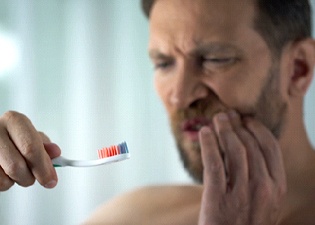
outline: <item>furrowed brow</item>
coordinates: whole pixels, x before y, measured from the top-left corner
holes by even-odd
[[[156,49],[152,49],[150,50],[149,51],[149,55],[151,59],[169,59],[170,57],[164,54],[158,50]]]
[[[206,43],[204,44],[199,44],[192,52],[193,55],[198,54],[202,55],[212,53],[229,53],[240,52],[240,49],[235,46],[230,44],[216,43]]]

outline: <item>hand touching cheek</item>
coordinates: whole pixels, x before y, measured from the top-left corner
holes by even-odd
[[[269,130],[259,122],[253,119],[246,119],[243,124],[239,116],[234,110],[228,113],[220,113],[214,117],[213,121],[214,125],[214,129],[207,127],[202,128],[200,132],[200,139],[202,156],[202,160],[204,168],[204,189],[201,206],[199,221],[199,225],[268,225],[272,225],[277,223],[281,203],[286,191],[286,184],[285,173],[283,165],[281,151],[276,140]]]

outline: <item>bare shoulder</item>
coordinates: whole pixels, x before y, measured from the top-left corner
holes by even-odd
[[[198,215],[202,190],[202,186],[153,186],[149,187],[140,188],[117,197],[103,205],[92,214],[85,224],[109,224],[113,225],[117,224],[124,225],[130,225],[135,224],[139,225],[144,224],[148,225],[151,224],[161,224],[162,220],[164,224],[184,224],[183,221],[195,220]]]

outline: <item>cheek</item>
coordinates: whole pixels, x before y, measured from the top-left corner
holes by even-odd
[[[218,81],[220,90],[217,91],[221,93],[221,101],[225,103],[228,106],[238,109],[246,108],[255,104],[260,96],[260,94],[267,80],[269,79],[270,71],[272,64],[271,57],[269,51],[267,47],[261,46],[252,51],[248,52],[247,57],[242,59],[234,68],[225,74],[221,74],[225,76],[220,77]]]
[[[259,79],[259,76],[255,76],[244,71],[240,71],[236,72],[234,70],[233,74],[224,74],[227,76],[223,77],[216,82],[217,86],[213,86],[213,88],[220,100],[227,108],[233,108],[241,110],[241,109],[246,108],[255,104],[259,96],[263,82],[262,79]]]
[[[169,85],[168,86],[166,80],[158,76],[155,76],[154,79],[154,86],[157,93],[159,97],[162,101],[164,105],[168,112],[170,109],[169,98],[170,94],[170,90]]]

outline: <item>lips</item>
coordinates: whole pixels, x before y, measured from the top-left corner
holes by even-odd
[[[200,129],[204,126],[212,126],[212,124],[211,120],[204,118],[193,118],[195,119],[190,119],[185,121],[182,125],[182,129],[184,136],[188,138],[193,141],[198,141],[198,133]]]

